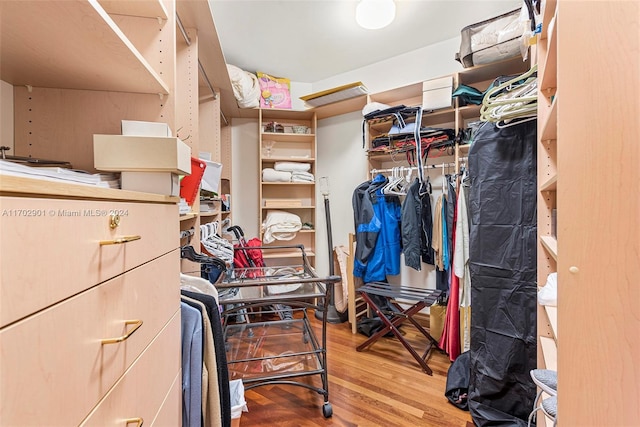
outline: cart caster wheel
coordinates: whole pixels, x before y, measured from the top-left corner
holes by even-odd
[[[322,411],[323,415],[325,418],[331,418],[333,413],[332,406],[329,402],[325,402],[322,407]]]

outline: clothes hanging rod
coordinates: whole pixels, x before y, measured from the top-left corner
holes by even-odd
[[[188,35],[186,31],[178,14],[176,12],[176,21],[180,31],[185,41],[188,46],[191,46],[191,40]]]
[[[194,236],[195,232],[195,230],[193,227],[187,230],[184,230],[180,232],[180,239],[188,238],[189,237]]]
[[[208,77],[200,60],[198,58],[198,65],[199,71],[212,94],[214,99],[217,99],[218,95],[212,85]],[[176,12],[176,21],[179,29],[187,45],[187,46],[191,46],[192,42],[185,29],[183,24],[178,14]],[[226,125],[230,124],[229,123],[221,110],[221,116]]]
[[[457,163],[451,162],[452,163],[432,164],[423,166],[423,170],[429,169],[433,169],[447,167],[455,167]],[[387,172],[393,172],[395,168],[390,168],[386,169],[371,169],[370,174],[382,173]],[[418,170],[418,167],[413,166],[413,167],[404,166],[404,171],[411,170]],[[461,157],[458,161],[463,162],[467,160],[467,157]],[[398,169],[403,167],[399,166]]]

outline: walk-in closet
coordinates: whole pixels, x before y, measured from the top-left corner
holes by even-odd
[[[640,149],[635,140],[640,133],[640,1],[509,0],[463,1],[435,0],[269,1],[179,0],[0,0],[0,427],[116,426],[198,427],[305,426],[563,427],[640,425],[640,285]]]

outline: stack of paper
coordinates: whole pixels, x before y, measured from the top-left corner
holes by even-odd
[[[58,182],[62,182],[95,186],[105,188],[119,188],[119,184],[117,175],[110,173],[101,173],[93,174],[83,171],[74,170],[56,167],[31,167],[16,163],[4,160],[0,160],[0,174],[14,176]]]

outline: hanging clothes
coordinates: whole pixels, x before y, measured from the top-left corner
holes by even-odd
[[[443,333],[439,342],[439,347],[445,351],[449,356],[450,360],[454,362],[461,353],[460,338],[459,311],[459,282],[458,277],[454,274],[450,274],[450,290],[446,313],[445,322]],[[457,210],[453,209],[452,233],[456,232]],[[449,271],[451,273],[454,269],[453,260]],[[456,196],[449,194],[450,199]]]
[[[202,316],[203,334],[203,354],[202,383],[201,409],[204,425],[214,427],[222,427],[220,397],[218,391],[218,376],[214,351],[213,335],[212,326],[203,303],[194,299],[187,297],[184,294],[180,297],[182,302],[198,310]]]
[[[433,250],[431,246],[432,242],[433,223],[431,209],[431,187],[427,177],[427,182],[421,184],[417,177],[409,188],[402,206],[401,218],[402,224],[401,228],[402,232],[402,250],[404,254],[405,265],[419,271],[421,270],[421,261],[430,264],[434,263]]]
[[[226,350],[219,308],[214,297],[203,293],[181,290],[181,295],[188,298],[198,301],[204,305],[206,311],[205,315],[208,319],[211,325],[213,340],[213,356],[215,359],[215,366],[210,358],[209,359],[217,374],[217,383],[212,382],[208,392],[211,397],[204,409],[211,408],[205,411],[205,420],[208,412],[211,417],[215,417],[214,401],[216,396],[218,397],[217,402],[220,409],[220,419],[222,427],[231,427],[231,404],[228,367],[226,355]],[[205,425],[215,425],[206,423]],[[215,422],[214,418],[211,423]]]
[[[447,231],[449,254],[449,259],[452,263],[453,255],[453,239],[454,241],[453,225],[455,220],[454,217],[454,213],[456,209],[457,198],[456,181],[457,178],[456,175],[446,175],[447,187],[447,213],[446,217],[447,225]]]
[[[202,317],[200,312],[196,309],[181,301],[181,326],[182,348],[182,394],[183,398],[182,413],[182,426],[187,427],[201,427],[202,423],[201,407],[203,354],[203,340]]]
[[[435,212],[433,218],[433,230],[432,247],[434,255],[434,263],[436,267],[439,271],[444,271],[443,262],[443,235],[442,206],[443,198],[439,197],[436,202],[435,208]]]
[[[364,282],[387,281],[387,275],[398,275],[400,271],[401,237],[400,233],[401,207],[399,198],[394,195],[387,195],[382,192],[382,187],[389,181],[382,175],[377,175],[366,187],[363,183],[356,189],[353,197],[357,247],[354,263],[354,276],[362,277]],[[366,246],[360,252],[359,247],[361,242]],[[369,247],[375,235],[375,240],[373,248]],[[369,254],[365,259],[364,254]]]
[[[357,277],[363,277],[367,262],[375,247],[381,224],[380,218],[376,216],[373,207],[373,202],[368,190],[374,184],[374,180],[361,183],[354,191],[352,198],[354,217],[356,241],[356,249],[354,259],[354,270],[353,274]],[[380,175],[376,177],[376,185],[381,186],[386,184],[386,178]]]
[[[461,185],[458,194],[457,205],[456,209],[457,215],[456,229],[454,246],[455,250],[454,257],[454,273],[462,282],[460,289],[460,298],[459,302],[461,310],[461,343],[463,352],[469,350],[470,344],[470,320],[471,294],[471,277],[469,269],[469,222],[467,202],[467,191],[463,176]]]
[[[442,261],[443,267],[442,269],[446,271],[449,270],[450,262],[450,248],[451,244],[449,238],[450,234],[447,221],[448,215],[448,202],[447,197],[444,193],[441,197],[441,209],[442,233]]]

